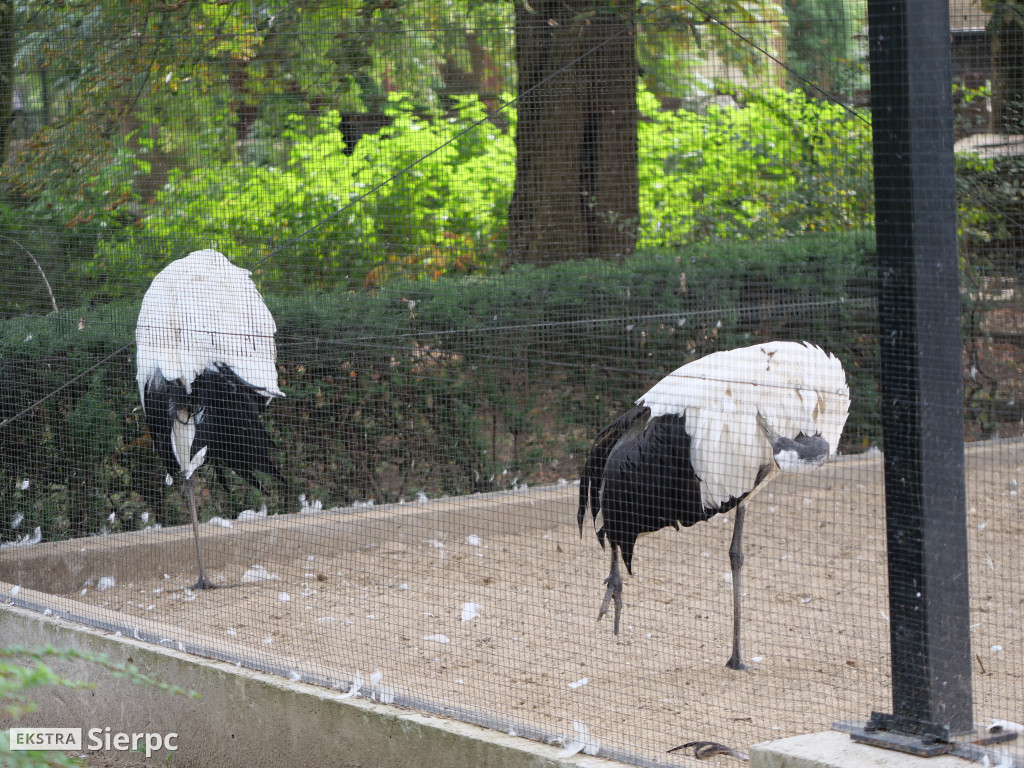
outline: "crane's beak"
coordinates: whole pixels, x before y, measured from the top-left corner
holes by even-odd
[[[760,429],[770,445],[774,445],[775,443],[780,437],[769,424],[767,420],[759,410],[757,413],[757,422]]]

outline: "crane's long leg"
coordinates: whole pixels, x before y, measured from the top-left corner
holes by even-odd
[[[195,496],[195,473],[183,482],[183,490],[189,505],[199,568],[199,579],[191,589],[201,589],[216,588],[218,585],[209,580],[206,576],[200,541],[198,517]]]
[[[744,560],[742,549],[742,537],[744,518],[747,505],[746,501],[737,505],[732,539],[729,551],[729,555],[732,578],[733,600],[733,640],[732,653],[726,665],[729,669],[742,670],[748,669],[742,661],[740,648],[741,626],[741,570]]]
[[[600,620],[607,612],[610,604],[613,599],[615,604],[614,621],[614,633],[619,635],[620,619],[622,608],[622,581],[619,566],[618,549],[611,544],[611,567],[609,575],[603,582],[608,586],[597,619]]]

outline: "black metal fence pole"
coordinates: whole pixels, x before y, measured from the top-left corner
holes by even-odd
[[[972,714],[963,433],[961,340],[948,17],[947,0],[869,0],[870,51],[876,205],[876,229],[881,285],[879,308],[882,372],[881,376],[894,715],[911,721],[939,723],[957,734],[972,729]]]

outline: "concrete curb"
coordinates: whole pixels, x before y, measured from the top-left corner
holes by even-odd
[[[531,741],[484,728],[354,697],[341,699],[341,693],[152,645],[9,605],[0,609],[0,646],[55,646],[107,657],[114,662],[130,663],[151,676],[201,694],[199,700],[169,694],[119,679],[87,662],[55,662],[51,667],[68,678],[94,684],[90,691],[53,687],[32,691],[40,709],[18,721],[18,726],[108,728],[114,733],[178,733],[178,749],[168,763],[173,766],[358,766],[362,768],[420,766],[435,768],[491,766],[498,768],[567,768],[571,766],[614,768],[625,764],[583,755],[558,760],[560,748]],[[147,760],[140,753],[104,751],[102,757],[112,763],[167,765],[168,752],[157,752]]]

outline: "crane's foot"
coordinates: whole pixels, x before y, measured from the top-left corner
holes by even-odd
[[[189,588],[193,590],[210,589],[218,588],[221,586],[211,581],[204,575],[202,575],[195,584]]]
[[[622,580],[620,575],[617,570],[613,570],[603,582],[608,586],[597,619],[599,620],[605,616],[613,599],[615,606],[614,617],[614,634],[619,634],[620,620],[622,608]]]
[[[740,656],[734,653],[729,659],[726,664],[726,667],[733,670],[744,671],[751,669],[741,661]]]

